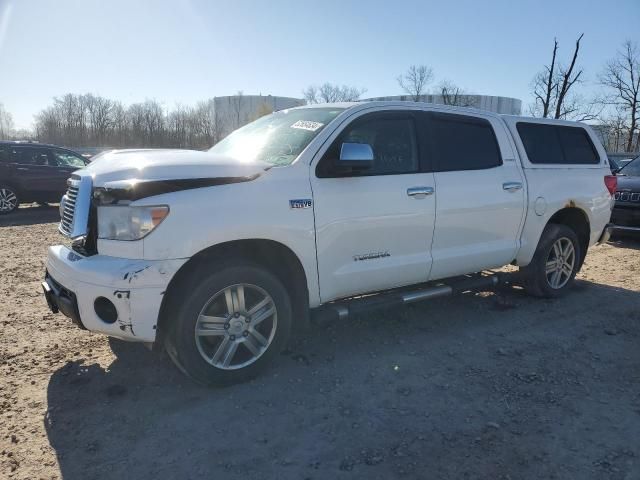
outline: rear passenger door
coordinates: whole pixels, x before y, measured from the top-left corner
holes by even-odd
[[[499,120],[489,116],[430,112],[426,114],[431,154],[433,159],[436,195],[436,220],[431,254],[433,261],[430,279],[444,278],[509,264],[514,258],[518,247],[520,229],[524,214],[525,194],[523,175],[504,127]]]
[[[34,146],[21,146],[16,148],[17,155],[14,157],[17,162],[15,166],[15,178],[21,190],[28,193],[28,198],[41,199],[48,197],[51,192],[52,185],[51,178],[55,173],[55,169],[52,165],[52,161],[49,148],[38,147]]]

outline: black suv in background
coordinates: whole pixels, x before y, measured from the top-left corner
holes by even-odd
[[[618,170],[617,187],[615,195],[615,203],[611,218],[611,222],[615,224],[615,231],[636,232],[640,233],[640,155]]]
[[[80,155],[73,151],[55,146],[30,142],[11,142],[1,141],[0,146],[0,214],[12,213],[20,203],[39,202],[59,202],[67,189],[66,181],[73,171],[84,167],[88,162]]]

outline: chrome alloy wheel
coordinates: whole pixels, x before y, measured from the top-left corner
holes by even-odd
[[[549,253],[545,267],[545,271],[548,284],[554,289],[559,289],[565,286],[570,279],[574,269],[576,261],[575,249],[572,242],[567,237],[561,237],[555,241]]]
[[[17,197],[14,192],[10,189],[6,188],[0,188],[0,212],[10,212],[14,210],[17,206],[17,201],[18,203]]]
[[[236,284],[219,291],[208,300],[198,317],[195,329],[195,339],[199,353],[209,364],[224,370],[233,370],[245,367],[253,363],[264,354],[272,342],[277,329],[277,313],[274,301],[266,291],[256,285],[246,284]]]

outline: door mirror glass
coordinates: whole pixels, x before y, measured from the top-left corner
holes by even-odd
[[[374,155],[372,147],[368,144],[364,143],[342,143],[339,157],[338,166],[350,167],[353,168],[372,168],[374,160]]]

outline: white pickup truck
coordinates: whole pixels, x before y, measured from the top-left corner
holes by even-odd
[[[178,367],[194,379],[205,384],[227,384],[255,376],[285,345],[292,328],[306,325],[310,310],[321,308],[344,315],[370,306],[410,302],[491,285],[497,279],[485,271],[511,264],[519,267],[519,282],[535,296],[557,296],[569,289],[589,247],[607,238],[616,180],[611,174],[605,152],[590,127],[577,123],[498,115],[480,111],[402,102],[376,102],[320,105],[276,112],[237,130],[207,152],[176,150],[115,150],[73,174],[61,206],[60,232],[73,240],[72,246],[50,246],[43,288],[49,305],[87,330],[165,348]]]

